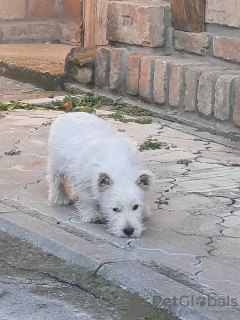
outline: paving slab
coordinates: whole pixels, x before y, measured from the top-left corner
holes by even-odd
[[[240,152],[237,147],[228,146],[228,141],[221,137],[207,136],[203,138],[189,128],[154,118],[152,124],[121,123],[109,118],[104,118],[138,145],[150,138],[167,143],[166,147],[156,150],[144,150],[140,155],[147,168],[153,171],[156,181],[153,189],[147,197],[153,214],[146,223],[146,229],[140,239],[117,238],[107,233],[106,226],[81,222],[74,206],[58,206],[48,203],[47,162],[47,141],[50,125],[62,112],[49,110],[14,110],[3,113],[4,117],[0,118],[0,230],[25,239],[49,252],[92,271],[101,274],[133,292],[137,292],[153,304],[155,296],[162,298],[171,298],[191,297],[192,305],[174,304],[173,299],[170,304],[160,306],[171,310],[184,319],[203,319],[220,320],[240,318],[240,182]],[[13,149],[21,153],[17,155],[4,154]],[[106,115],[107,111],[98,109],[97,114]],[[235,299],[231,305],[230,299]]]

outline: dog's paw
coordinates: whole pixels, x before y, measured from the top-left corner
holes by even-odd
[[[65,197],[67,198],[56,199],[58,198],[49,197],[49,202],[53,203],[51,204],[62,205],[70,205],[74,203],[74,200],[70,198]]]
[[[87,211],[83,212],[80,210],[78,210],[78,211],[80,215],[82,223],[83,222],[89,223],[102,224],[106,224],[106,220],[102,217],[101,213],[97,214],[96,212],[91,212]]]
[[[102,217],[95,217],[91,219],[91,223],[100,224],[106,224],[106,220]]]

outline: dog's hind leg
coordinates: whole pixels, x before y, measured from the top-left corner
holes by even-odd
[[[49,181],[50,185],[49,194],[49,201],[55,204],[62,205],[68,205],[72,203],[73,202],[72,200],[66,192],[64,185],[65,177],[64,179],[64,174],[59,173],[59,171],[56,171],[50,170],[49,175]]]

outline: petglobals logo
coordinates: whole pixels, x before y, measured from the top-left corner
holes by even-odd
[[[228,295],[227,297],[223,298],[218,298],[214,296],[208,295],[204,296],[204,295],[195,296],[191,295],[192,296],[182,295],[184,296],[176,297],[177,296],[171,297],[166,297],[164,298],[160,296],[153,296],[153,305],[158,306],[166,307],[170,306],[174,306],[179,307],[179,306],[186,307],[192,307],[196,306],[205,307],[234,307],[238,306],[238,302],[237,298],[232,298]]]

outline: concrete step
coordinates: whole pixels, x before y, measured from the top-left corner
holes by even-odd
[[[6,77],[19,81],[33,84],[46,90],[58,90],[63,88],[65,81],[65,75],[64,71],[65,63],[65,58],[68,53],[73,47],[72,45],[56,44],[0,44],[0,75]]]

